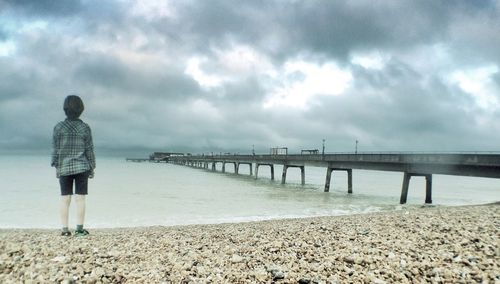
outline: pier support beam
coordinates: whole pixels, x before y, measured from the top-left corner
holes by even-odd
[[[300,168],[301,172],[301,184],[304,185],[305,185],[305,166],[286,165],[285,165],[283,167],[282,179],[281,184],[285,184],[286,183],[286,179],[287,171],[289,167],[296,167]]]
[[[348,179],[348,193],[351,194],[353,193],[353,182],[352,169],[347,169],[349,170],[345,170],[347,171]]]
[[[331,167],[327,168],[326,180],[325,181],[325,187],[324,192],[329,192],[331,179],[332,173],[334,171],[345,171],[347,172],[348,184],[348,193],[351,194],[352,194],[353,190],[353,186],[352,169],[346,169],[330,168]]]
[[[271,178],[271,180],[273,180],[275,179],[274,170],[274,165],[272,164],[264,164],[256,163],[255,166],[255,176],[256,180],[258,177],[258,173],[260,165],[261,166],[270,166]]]
[[[426,194],[425,203],[428,204],[432,204],[432,175],[426,175]]]
[[[238,174],[238,168],[239,164],[236,162],[222,162],[222,173],[226,173],[226,164],[233,164],[234,166],[234,170],[235,174]]]
[[[302,166],[300,167],[301,171],[301,184],[304,185],[305,185],[305,166]]]
[[[431,204],[432,202],[432,174],[421,174],[411,173],[405,172],[404,175],[402,189],[400,200],[400,204],[405,204],[407,201],[408,191],[411,177],[416,176],[422,176],[426,178],[426,192],[425,203],[427,204]]]
[[[326,176],[324,192],[329,192],[330,187],[331,177],[333,169],[331,168],[327,168],[327,172]]]
[[[282,175],[281,184],[285,184],[286,180],[287,170],[288,166],[284,165],[283,168]]]
[[[237,166],[239,172],[239,166],[243,164],[248,165],[249,165],[249,173],[251,177],[253,174],[253,172],[252,163],[244,162],[239,162],[238,161]]]

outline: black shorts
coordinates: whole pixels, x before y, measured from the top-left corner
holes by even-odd
[[[61,190],[61,195],[72,195],[73,193],[73,180],[75,184],[75,193],[79,195],[87,195],[88,193],[88,180],[89,174],[88,172],[84,172],[78,174],[66,176],[60,176],[59,179]]]

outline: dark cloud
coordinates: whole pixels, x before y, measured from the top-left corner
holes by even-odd
[[[450,6],[444,2],[426,1],[413,2],[409,1],[379,3],[375,4],[368,1],[339,2],[335,1],[278,2],[272,1],[238,1],[238,3],[223,1],[211,1],[209,2],[196,2],[184,7],[177,23],[179,28],[189,34],[197,34],[198,46],[202,49],[227,43],[230,39],[255,44],[263,50],[281,58],[300,53],[322,53],[344,59],[354,50],[361,50],[373,48],[389,48],[393,45],[406,46],[431,42],[442,35],[448,26]]]
[[[263,37],[268,33],[272,33],[272,27],[269,20],[273,17],[275,10],[270,8],[277,6],[271,1],[240,1],[231,3],[226,1],[215,1],[207,2],[202,1],[198,2],[192,2],[178,7],[179,17],[174,23],[176,28],[190,35],[186,39],[194,39],[193,44],[205,52],[207,47],[223,45],[232,40],[250,43],[254,43]]]
[[[5,31],[1,26],[0,28],[0,41],[3,41],[7,40],[8,36],[7,31]]]
[[[266,152],[272,146],[286,146],[293,150],[321,148],[322,138],[327,140],[327,151],[352,151],[357,139],[362,150],[423,150],[428,151],[497,149],[500,115],[492,98],[486,105],[480,101],[490,97],[498,99],[500,84],[500,57],[497,48],[500,44],[498,1],[392,1],[374,4],[370,1],[221,1],[146,2],[120,1],[48,1],[0,1],[0,123],[2,148],[49,148],[52,126],[64,117],[61,107],[64,97],[71,92],[80,93],[87,107],[82,118],[92,126],[97,148],[108,150],[121,149],[128,152],[132,149],[210,151],[249,151],[253,148]],[[353,78],[343,91],[330,93],[321,89],[312,94],[306,89],[295,88],[312,76],[305,66],[289,71],[289,63],[305,62],[318,68],[333,64]],[[291,93],[305,97],[303,105],[295,107],[285,104],[265,107],[265,103],[278,89],[285,97]],[[464,87],[454,74],[461,74],[471,81],[480,84],[476,93]],[[199,59],[198,70],[187,70],[193,59]],[[169,14],[150,4],[170,6]],[[376,62],[355,62],[356,56]],[[138,3],[146,6],[144,11],[135,10]],[[8,40],[14,44],[9,47],[1,44]],[[485,67],[490,73],[481,75]]]
[[[84,6],[80,0],[55,1],[53,0],[35,0],[37,1],[29,0],[3,0],[1,5],[6,9],[12,9],[21,13],[29,17],[65,16],[75,15],[80,12]]]
[[[112,93],[118,93],[142,96],[144,100],[152,96],[156,96],[167,97],[172,100],[177,99],[183,99],[203,93],[193,79],[183,74],[181,70],[172,69],[156,70],[151,70],[151,66],[147,66],[128,64],[108,54],[93,54],[92,56],[80,60],[74,71],[73,77],[84,86],[100,87]]]
[[[500,72],[497,72],[496,74],[492,76],[493,79],[498,89],[499,87],[500,89]]]
[[[243,107],[247,107],[249,103],[250,104],[255,103],[259,104],[262,100],[266,94],[266,92],[264,88],[259,81],[259,79],[254,77],[250,77],[238,82],[232,82],[228,83],[222,88],[216,92],[218,96],[215,97],[214,100],[218,105],[223,105],[229,108],[237,104]]]

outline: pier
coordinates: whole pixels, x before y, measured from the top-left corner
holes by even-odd
[[[142,158],[126,158],[126,161],[129,162],[143,162],[150,161],[150,159]]]
[[[170,158],[173,157],[181,157],[185,154],[184,153],[166,152],[155,152],[148,157],[150,158],[126,158],[127,163],[128,162],[157,162],[155,163],[163,162],[168,163]]]
[[[451,153],[413,154],[403,153],[358,153],[320,154],[316,151],[309,151],[305,154],[288,154],[288,150],[282,152],[275,152],[268,155],[182,155],[170,156],[168,162],[176,164],[208,169],[216,172],[216,165],[220,164],[223,172],[225,172],[227,163],[233,165],[235,174],[240,174],[240,165],[246,165],[249,169],[249,175],[253,175],[253,167],[255,171],[255,178],[258,178],[259,168],[265,166],[270,168],[271,174],[271,179],[275,180],[274,165],[283,165],[281,183],[286,184],[287,172],[289,168],[299,168],[301,172],[301,183],[305,185],[305,166],[322,167],[326,169],[326,175],[324,191],[329,192],[332,174],[336,171],[346,171],[348,178],[348,193],[353,193],[353,176],[352,169],[384,171],[404,172],[400,200],[400,204],[406,204],[411,177],[424,177],[426,181],[426,190],[425,203],[432,204],[432,178],[433,174],[496,178],[500,178],[500,154],[489,154],[473,153],[469,154]]]

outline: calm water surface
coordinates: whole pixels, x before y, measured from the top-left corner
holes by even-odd
[[[353,194],[347,194],[347,174],[342,172],[333,173],[330,193],[323,193],[326,168],[306,167],[306,186],[300,185],[300,169],[289,169],[286,185],[280,185],[281,167],[277,166],[275,170],[277,181],[271,181],[269,167],[259,167],[259,180],[250,177],[248,167],[242,166],[239,175],[231,174],[232,166],[227,166],[228,173],[224,174],[163,163],[137,163],[127,162],[123,159],[99,157],[95,178],[90,180],[87,204],[86,226],[93,228],[215,223],[247,221],[295,217],[354,214],[359,213],[402,209],[399,203],[403,173],[353,170]],[[5,156],[0,156],[0,228],[59,228],[59,186],[55,174],[55,170],[49,166],[51,158],[43,156]],[[440,206],[488,203],[500,200],[500,179],[473,178],[435,175],[433,179],[433,203]],[[407,206],[422,206],[425,196],[425,178],[412,178]],[[71,207],[70,226],[74,226],[74,206]]]

